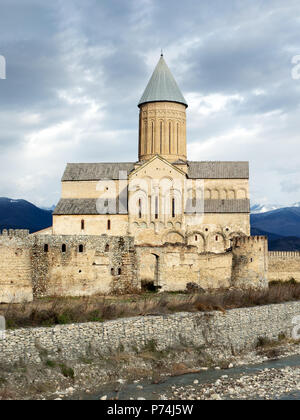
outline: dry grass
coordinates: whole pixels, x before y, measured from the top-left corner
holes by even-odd
[[[173,293],[131,295],[124,297],[117,297],[65,298],[40,299],[28,304],[22,304],[0,305],[0,314],[6,317],[8,328],[13,328],[37,326],[51,326],[59,324],[64,324],[86,322],[98,322],[126,317],[156,314],[168,314],[178,312],[194,312],[224,311],[235,308],[256,306],[300,300],[300,284],[289,283],[274,284],[267,290],[249,290],[245,291],[231,290],[217,291],[203,294]]]
[[[15,398],[15,394],[11,391],[6,388],[4,389],[0,389],[0,401],[3,400],[1,401],[8,400],[14,400]]]

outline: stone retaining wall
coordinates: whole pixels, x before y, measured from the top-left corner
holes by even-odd
[[[49,328],[20,329],[6,332],[6,338],[0,341],[0,363],[13,363],[22,360],[26,362],[39,363],[41,354],[45,355],[45,349],[49,358],[54,359],[75,360],[81,357],[89,357],[102,354],[108,354],[118,349],[131,350],[141,349],[154,339],[159,349],[164,349],[182,344],[200,347],[212,354],[219,354],[226,355],[254,348],[259,338],[264,337],[275,340],[282,334],[290,336],[293,328],[292,320],[294,316],[300,315],[300,302],[292,302],[293,303],[279,304],[250,308],[234,309],[226,312],[196,313],[181,313],[163,316],[150,316],[130,318],[98,323],[93,323],[66,325]]]

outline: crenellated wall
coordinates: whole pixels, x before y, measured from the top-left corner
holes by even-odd
[[[0,235],[0,302],[16,302],[31,301],[33,297],[54,296],[86,296],[98,294],[121,293],[128,293],[139,288],[136,275],[136,256],[132,238],[128,237],[89,236],[85,235],[80,236],[48,235],[29,235],[29,231],[11,231]]]
[[[268,245],[267,238],[263,236],[252,236],[248,237],[233,238],[232,243],[233,262],[232,271],[232,285],[235,287],[247,288],[251,287],[264,288],[268,286]]]
[[[269,281],[287,281],[293,279],[300,283],[300,252],[296,252],[290,251],[291,252],[277,251],[271,251],[268,253],[269,267]]]
[[[88,296],[97,294],[130,293],[140,289],[143,283],[151,283],[161,291],[185,291],[188,283],[194,283],[204,289],[213,289],[234,287],[239,288],[260,288],[267,287],[268,262],[267,255],[267,240],[263,237],[241,237],[231,239],[232,247],[223,252],[206,252],[197,245],[200,240],[199,232],[196,244],[177,242],[166,242],[162,245],[134,245],[134,237],[129,236],[63,235],[36,234],[30,235],[28,231],[4,231],[0,238],[0,302],[15,302],[30,301],[34,297],[57,296]]]

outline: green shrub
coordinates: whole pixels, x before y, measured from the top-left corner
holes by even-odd
[[[56,362],[55,362],[51,360],[47,360],[45,364],[46,364],[47,367],[54,368],[56,367]]]
[[[61,364],[60,366],[61,372],[63,375],[64,376],[68,378],[74,379],[75,374],[73,369],[64,364]]]

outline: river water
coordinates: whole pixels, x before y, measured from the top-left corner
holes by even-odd
[[[238,378],[244,375],[249,375],[257,373],[265,369],[279,369],[287,367],[300,367],[300,354],[276,360],[267,361],[256,365],[247,365],[224,370],[219,370],[211,369],[197,373],[186,374],[180,376],[168,377],[161,383],[155,384],[148,382],[130,383],[121,385],[118,383],[100,386],[96,393],[89,395],[85,393],[75,394],[70,399],[93,400],[99,400],[104,394],[109,399],[128,400],[131,398],[135,399],[142,398],[148,400],[153,400],[157,399],[162,395],[168,396],[173,385],[177,387],[192,385],[195,380],[198,380],[200,384],[212,383],[226,374],[230,378]],[[300,400],[300,391],[295,391],[289,394],[278,395],[275,399],[282,400]],[[138,389],[138,386],[142,386],[144,389]]]

